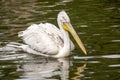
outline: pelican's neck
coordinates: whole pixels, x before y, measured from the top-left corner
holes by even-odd
[[[64,44],[63,48],[58,51],[60,52],[52,57],[58,58],[68,56],[70,53],[70,41],[68,32],[66,31],[59,25],[61,33],[63,34],[63,37],[62,38],[64,42]]]
[[[63,34],[64,47],[62,47],[68,50],[70,49],[70,40],[68,32],[61,28],[62,29],[60,29]]]
[[[61,33],[62,31],[63,37],[64,38],[62,38],[64,42],[64,45],[62,49],[61,48],[59,52],[55,57],[59,58],[57,57],[64,57],[69,55],[70,53],[70,41],[68,32],[66,31],[62,28],[60,28]]]
[[[68,32],[63,29],[62,24],[60,20],[60,15],[58,15],[57,21],[58,23],[58,27],[59,25],[60,30],[63,35],[62,40],[63,38],[64,44],[63,48],[59,50],[59,53],[52,57],[54,57],[58,58],[68,56],[70,53],[70,41]]]
[[[70,40],[68,32],[64,30],[61,23],[59,18],[57,19],[58,25],[59,27],[61,32],[63,35],[62,40],[63,38],[64,43],[64,47],[62,48],[66,48],[68,51],[70,48]]]

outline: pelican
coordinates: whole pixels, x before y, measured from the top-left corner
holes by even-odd
[[[43,23],[37,24],[33,24],[25,30],[18,33],[18,37],[21,37],[25,44],[26,45],[22,45],[21,48],[26,52],[38,55],[40,55],[48,57],[52,57],[57,58],[66,57],[70,55],[70,51],[74,50],[74,48],[75,48],[73,43],[70,39],[69,37],[69,33],[71,34],[77,43],[78,45],[84,53],[86,55],[87,53],[85,48],[83,44],[75,31],[70,22],[70,20],[66,12],[64,11],[62,11],[58,13],[57,20],[59,28],[58,28],[54,25],[50,23]]]

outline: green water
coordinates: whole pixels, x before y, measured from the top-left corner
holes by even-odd
[[[34,23],[48,22],[56,25],[57,27],[57,23],[56,19],[57,15],[61,10],[65,10],[68,14],[71,20],[71,22],[79,36],[85,45],[86,49],[87,49],[88,55],[86,56],[84,55],[75,43],[76,47],[76,48],[72,53],[74,54],[70,57],[65,59],[56,59],[46,58],[39,56],[31,55],[24,52],[8,51],[0,51],[0,80],[120,80],[120,25],[120,0],[27,0],[1,0],[0,3],[0,47],[3,47],[10,42],[15,42],[22,43],[22,39],[18,38],[17,33],[22,30],[24,30],[29,26]]]

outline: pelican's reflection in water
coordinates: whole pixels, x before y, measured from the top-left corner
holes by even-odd
[[[70,76],[69,78],[69,69],[71,65],[72,67],[72,60],[69,59],[71,58],[62,58],[58,59],[48,58],[39,57],[39,58],[35,56],[36,57],[32,57],[32,59],[27,59],[23,61],[25,62],[22,62],[22,63],[18,68],[17,70],[20,71],[22,71],[22,76],[20,78],[23,80],[23,79],[28,80],[69,80]],[[79,75],[80,74],[79,70],[78,73],[75,73]],[[73,78],[74,79],[77,77]],[[80,68],[79,66],[78,68]]]
[[[81,73],[84,72],[84,68],[86,67],[87,63],[84,63],[83,66],[77,67],[76,71],[77,70],[74,74],[75,74],[77,75],[71,78],[73,80],[80,80],[81,77],[84,77],[84,74]]]

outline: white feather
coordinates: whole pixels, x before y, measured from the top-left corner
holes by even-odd
[[[34,24],[29,27],[24,31],[19,32],[19,35],[17,35],[23,39],[23,40],[28,46],[25,47],[25,46],[21,48],[24,48],[24,51],[26,51],[30,53],[37,54],[37,55],[40,54],[50,54],[48,55],[52,54],[56,54],[58,53],[60,49],[62,49],[64,45],[63,39],[62,35],[63,37],[63,35],[59,29],[55,26],[54,25],[49,23],[44,23],[46,24],[40,23],[42,24]],[[75,49],[74,48],[74,46],[72,42],[70,42],[71,44],[71,50]]]

